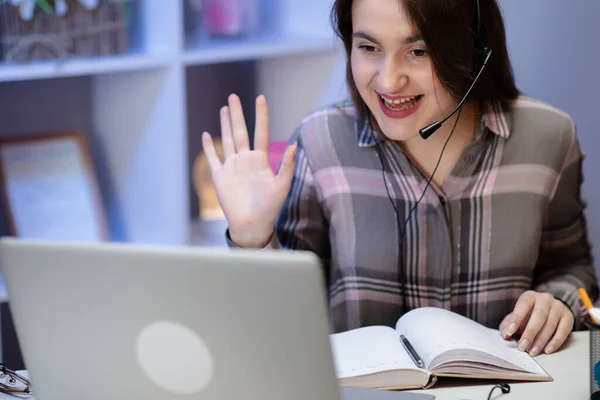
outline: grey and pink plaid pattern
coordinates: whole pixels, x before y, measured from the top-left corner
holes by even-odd
[[[402,311],[402,295],[400,291],[399,262],[403,264],[407,285],[407,309],[425,306],[434,306],[453,310],[487,326],[497,328],[503,318],[512,311],[519,296],[529,289],[551,293],[569,306],[576,316],[576,329],[581,328],[585,309],[578,300],[577,287],[585,287],[594,300],[599,294],[585,226],[584,205],[580,197],[582,155],[572,119],[563,112],[534,99],[522,97],[513,102],[509,113],[493,106],[484,113],[476,140],[467,147],[442,188],[431,185],[407,224],[403,243],[399,245],[399,229],[386,187],[386,182],[402,223],[423,192],[427,179],[405,154],[399,145],[382,137],[363,118],[359,118],[350,103],[339,104],[313,113],[303,120],[292,139],[298,141],[297,163],[291,189],[276,224],[276,233],[270,247],[313,251],[322,261],[328,287],[332,327],[335,332],[376,324],[394,326]],[[382,161],[387,179],[382,177]]]

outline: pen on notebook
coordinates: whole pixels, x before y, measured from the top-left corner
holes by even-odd
[[[412,346],[408,340],[404,335],[400,334],[400,340],[402,344],[417,367],[422,368],[424,367],[424,363],[420,357]]]

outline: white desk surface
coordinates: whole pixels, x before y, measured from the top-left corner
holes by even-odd
[[[502,395],[499,389],[495,389],[492,399],[498,400],[543,399],[572,400],[589,400],[590,395],[589,342],[589,335],[587,331],[573,333],[565,346],[558,352],[552,355],[541,355],[535,358],[541,366],[555,379],[551,382],[519,383],[510,383],[511,389],[510,394]],[[436,400],[486,400],[490,390],[493,385],[489,382],[483,381],[468,381],[460,379],[454,379],[446,381],[438,382],[433,389],[414,391],[418,393],[429,393],[435,395]],[[0,400],[14,400],[15,397],[0,393]],[[34,400],[32,396],[28,400]]]
[[[508,394],[502,395],[499,388],[495,390],[492,399],[503,400],[532,399],[589,400],[590,396],[589,340],[589,335],[587,331],[573,333],[565,344],[557,353],[550,355],[541,354],[535,358],[542,368],[555,379],[551,382],[539,382],[509,383],[512,391]],[[422,390],[418,392],[434,394],[437,400],[486,400],[492,385],[488,382],[475,382],[471,381],[467,384],[457,379],[450,381],[438,382],[434,388],[426,390]]]

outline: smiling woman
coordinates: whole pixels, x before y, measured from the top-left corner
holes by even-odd
[[[415,29],[403,8],[399,8],[397,0],[385,0],[377,7],[372,7],[369,1],[357,0],[352,4],[352,22],[353,32],[350,40],[344,37],[345,41],[351,41],[350,59],[351,77],[357,92],[356,98],[359,105],[362,101],[372,114],[377,125],[389,138],[407,143],[413,139],[418,139],[418,130],[433,120],[439,119],[453,108],[455,100],[432,71],[432,62],[423,38]],[[405,22],[399,25],[398,18]]]
[[[321,258],[329,293],[330,314],[335,332],[371,325],[392,325],[410,309],[429,306],[452,310],[487,326],[499,329],[506,338],[519,334],[519,347],[533,355],[556,352],[573,329],[583,328],[584,309],[578,301],[577,289],[584,286],[594,301],[598,296],[598,286],[590,253],[580,189],[583,156],[573,120],[567,114],[540,101],[521,95],[515,84],[506,45],[503,18],[495,0],[455,0],[433,1],[403,0],[335,0],[332,12],[334,29],[343,42],[347,57],[347,81],[352,101],[332,105],[307,116],[297,129],[278,172],[273,172],[268,163],[269,134],[267,105],[264,96],[258,96],[254,147],[251,151],[240,99],[233,94],[220,113],[224,158],[217,157],[210,134],[203,134],[203,144],[221,207],[230,225],[226,235],[231,246],[250,248],[281,248],[314,252]],[[430,135],[420,135],[419,130],[441,120],[447,123]]]

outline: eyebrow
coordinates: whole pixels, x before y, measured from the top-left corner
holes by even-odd
[[[361,38],[372,42],[376,44],[380,43],[374,38],[368,34],[359,30],[351,35],[355,38]],[[423,37],[420,35],[414,35],[407,37],[403,40],[404,44],[412,44],[423,40]]]

